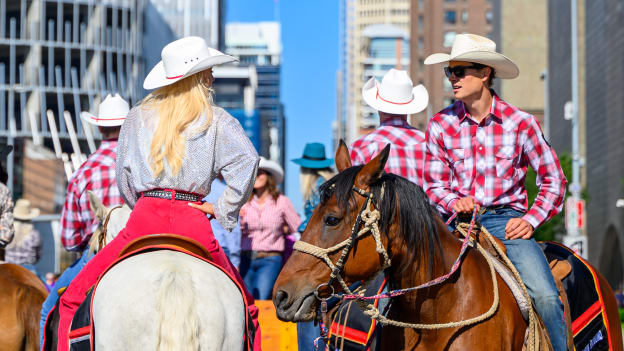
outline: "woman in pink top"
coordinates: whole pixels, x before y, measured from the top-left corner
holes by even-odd
[[[240,272],[248,289],[252,292],[254,298],[264,300],[270,299],[273,287],[281,268],[282,254],[285,248],[285,235],[296,231],[301,221],[292,204],[286,196],[282,195],[277,187],[283,181],[283,171],[279,164],[261,157],[252,197],[242,208],[240,214],[240,222],[242,235],[241,242],[241,253]],[[288,231],[284,232],[287,226]]]

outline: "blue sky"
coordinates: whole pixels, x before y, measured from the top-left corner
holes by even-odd
[[[299,191],[299,167],[289,160],[300,157],[306,142],[320,142],[325,144],[328,157],[333,157],[331,146],[331,125],[336,115],[336,74],[339,62],[338,53],[338,20],[339,16],[338,1],[333,0],[300,1],[286,0],[277,2],[273,0],[226,0],[226,22],[274,21],[278,15],[282,26],[282,48],[281,98],[285,108],[287,131],[287,145],[286,192],[298,212],[302,213],[301,197]]]

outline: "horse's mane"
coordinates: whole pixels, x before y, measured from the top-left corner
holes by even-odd
[[[399,212],[398,235],[403,239],[407,248],[407,258],[401,267],[397,267],[399,272],[403,272],[419,258],[428,257],[428,274],[431,274],[435,255],[441,253],[439,238],[437,234],[435,220],[438,215],[436,210],[430,205],[428,197],[418,185],[402,177],[389,173],[384,173],[381,178],[370,186],[370,190],[373,192],[377,207],[380,212],[380,228],[382,235],[388,233],[391,225],[396,219],[398,204]],[[352,189],[357,175],[363,166],[352,166],[338,174],[323,184],[320,188],[321,203],[325,204],[331,196],[335,195],[338,206],[351,212],[356,204],[355,193]]]

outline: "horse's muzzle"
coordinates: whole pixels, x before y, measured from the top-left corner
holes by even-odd
[[[293,299],[286,291],[281,289],[275,292],[273,300],[277,316],[280,320],[290,322],[304,322],[313,320],[315,313],[315,308],[317,300],[312,292],[305,294]]]

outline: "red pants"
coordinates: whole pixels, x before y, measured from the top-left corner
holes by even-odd
[[[183,235],[199,242],[209,250],[215,263],[222,267],[236,279],[244,289],[249,306],[249,310],[256,328],[254,351],[261,351],[261,341],[260,328],[258,322],[258,309],[254,304],[253,296],[246,290],[243,280],[227,258],[219,244],[214,237],[211,229],[210,222],[204,213],[188,206],[188,202],[146,197],[142,197],[137,202],[125,227],[116,238],[95,255],[75,278],[61,297],[59,307],[60,318],[58,334],[58,351],[67,351],[69,347],[69,329],[74,314],[83,300],[88,289],[96,283],[99,275],[117,258],[120,251],[131,241],[143,235],[150,234],[167,233]]]

